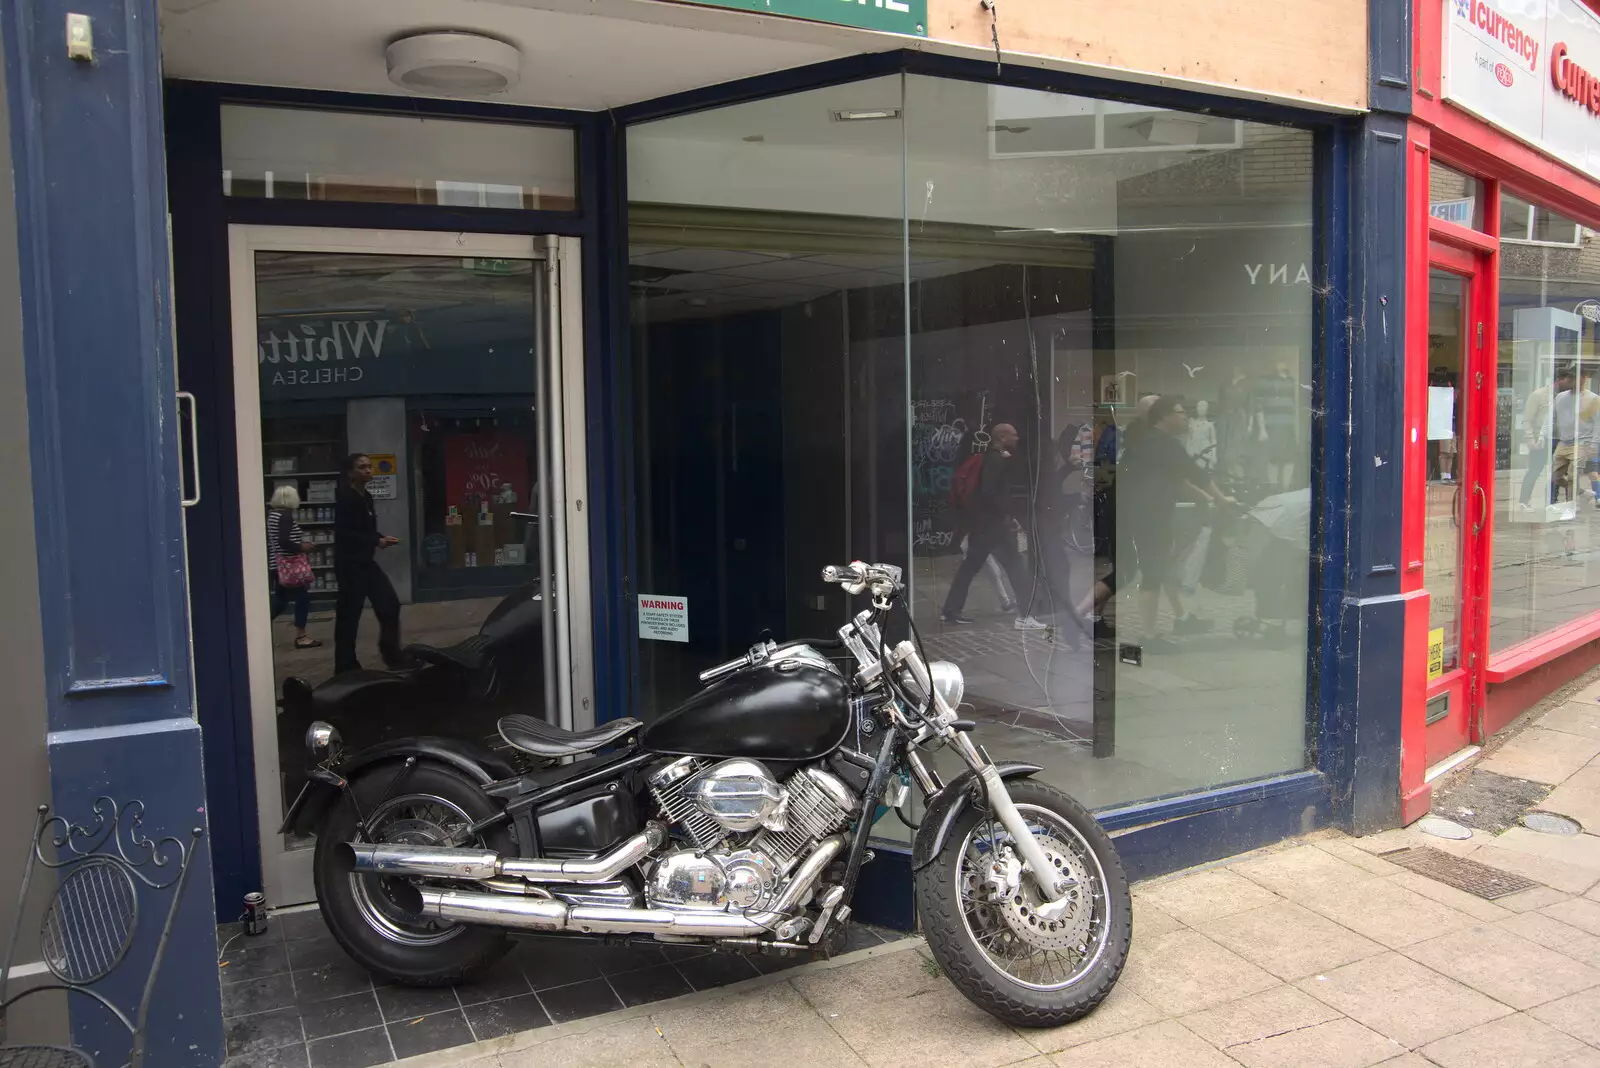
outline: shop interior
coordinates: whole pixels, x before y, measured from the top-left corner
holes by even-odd
[[[980,736],[993,754],[1042,763],[1089,803],[1105,807],[1305,766],[1310,464],[1313,424],[1310,136],[1299,131],[977,84],[899,75],[667,119],[629,129],[630,291],[637,402],[638,535],[641,591],[687,598],[687,642],[641,641],[646,714],[659,713],[692,689],[698,667],[764,637],[827,636],[847,617],[843,597],[816,579],[821,563],[872,556],[908,566],[916,622],[929,655],[961,662]],[[1150,628],[1142,621],[1131,536],[1148,518],[1117,491],[1119,459],[1151,393],[1186,405],[1182,448],[1237,503],[1207,510],[1171,486],[1171,562]],[[950,489],[961,462],[986,448],[1001,423],[1018,431],[1007,505],[1028,576],[1021,592],[997,566],[974,579],[958,624],[941,617],[962,555],[963,517]],[[1111,575],[1120,591],[1104,606],[1093,603],[1095,581]]]

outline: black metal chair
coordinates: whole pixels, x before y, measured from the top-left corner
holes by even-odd
[[[194,828],[187,844],[173,835],[153,841],[141,828],[145,805],[137,800],[120,805],[103,795],[92,804],[92,826],[73,824],[41,805],[24,869],[18,908],[0,978],[0,1025],[16,1002],[52,990],[91,998],[130,1032],[130,1068],[141,1068],[145,1055],[146,1023],[155,983],[170,937],[202,828]],[[134,941],[140,916],[140,886],[155,894],[172,890],[161,933],[134,1018],[93,987],[121,965]],[[15,961],[30,884],[39,864],[58,872],[57,885],[45,909],[38,939],[43,962],[55,979],[8,996],[6,990]],[[62,1046],[0,1045],[0,1068],[95,1068],[93,1057],[84,1051]]]

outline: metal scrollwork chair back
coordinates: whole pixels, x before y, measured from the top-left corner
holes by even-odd
[[[144,803],[136,800],[119,806],[111,797],[96,798],[88,825],[73,824],[40,805],[34,835],[25,863],[21,891],[0,978],[0,1021],[4,1021],[15,1003],[49,990],[91,998],[128,1030],[130,1037],[128,1068],[143,1068],[147,1020],[151,999],[202,829],[194,828],[187,843],[172,835],[153,840],[143,829]],[[93,987],[121,965],[135,941],[140,918],[141,889],[154,894],[172,890],[160,936],[134,1017]],[[8,991],[32,878],[40,866],[58,872],[56,888],[48,901],[38,934],[43,963],[54,978],[12,995]],[[95,1068],[92,1056],[65,1046],[0,1046],[0,1068]]]

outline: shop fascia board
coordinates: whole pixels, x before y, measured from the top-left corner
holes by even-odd
[[[659,0],[481,0],[482,5],[547,11],[599,19],[613,19],[727,35],[768,38],[836,50],[839,56],[888,52],[900,50],[992,63],[1000,57],[1007,66],[1083,76],[1137,85],[1340,114],[1358,114],[1364,110],[1334,101],[1276,93],[1218,81],[1178,77],[1133,68],[1087,63],[1063,57],[1003,50],[998,58],[993,49],[960,43],[810,21],[804,19]],[[229,3],[252,3],[271,11],[274,0],[161,0],[161,12],[174,20],[173,32],[182,32],[181,20],[188,15]],[[175,76],[230,81],[219,73],[175,68]],[[713,73],[700,87],[716,85],[723,81]],[[408,95],[396,87],[385,90],[399,97]],[[441,18],[449,12],[441,6]],[[643,103],[648,96],[632,102]]]

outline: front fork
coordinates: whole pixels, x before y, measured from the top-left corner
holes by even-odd
[[[1013,844],[1039,891],[1042,903],[1036,910],[1043,919],[1054,920],[1068,907],[1069,900],[1066,894],[1072,883],[1059,873],[1047,857],[1012,800],[1005,784],[993,764],[983,757],[964,732],[952,732],[954,736],[949,741],[977,773],[982,784],[991,810],[1012,838]]]

